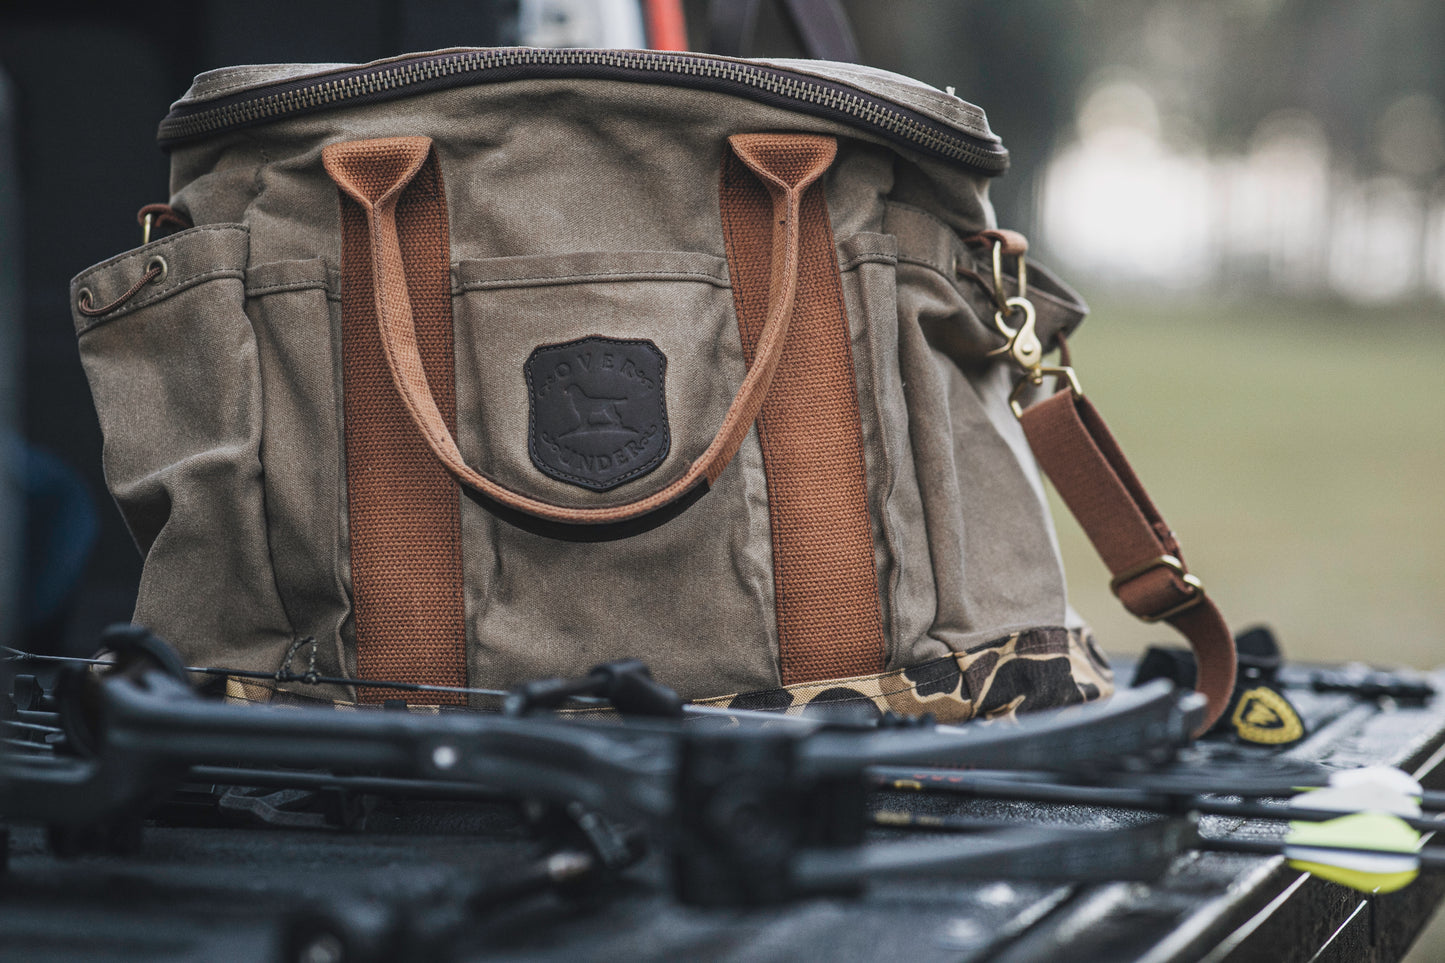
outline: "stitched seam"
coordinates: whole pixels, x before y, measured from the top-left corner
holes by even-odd
[[[888,201],[885,205],[885,221],[887,210],[896,209],[909,212],[931,222],[952,237],[957,237],[956,232],[944,222],[926,210],[901,202]],[[946,268],[930,260],[899,251],[897,260],[902,263],[909,263],[930,268],[958,287],[952,266]],[[1035,288],[1030,291],[1030,298],[1042,299],[1067,311],[1075,312],[1076,308],[1071,304],[1045,291]],[[970,277],[985,288],[985,293],[992,297],[991,286],[984,281],[981,275],[970,272],[965,277]],[[965,256],[975,265],[982,263],[969,252],[965,251]]]
[[[1063,631],[1071,639],[1081,636],[1080,630],[1071,629],[1061,626],[1034,626],[1026,628],[1017,629],[1002,637],[985,642],[968,649],[964,650],[962,654],[971,654],[1004,647],[1022,640],[1025,636],[1052,631]]]
[[[775,646],[773,666],[775,670],[779,688],[783,688],[783,638],[777,620],[779,598],[777,568],[772,535],[772,521],[770,505],[765,505],[768,523],[768,538],[767,581],[773,591],[771,602]],[[728,206],[724,200],[729,159],[725,153],[720,167],[718,184],[719,218],[724,233],[725,249],[727,253],[729,277],[734,276],[732,255],[738,248],[734,222],[737,218],[728,216]],[[735,282],[730,285],[734,310],[733,330],[738,332],[740,354],[744,367],[744,378],[751,368],[742,326],[744,293],[742,287],[743,272],[739,271]],[[764,470],[763,490],[765,499],[769,498],[767,478],[767,456],[763,441],[764,430],[760,408],[753,422],[752,431],[756,433],[760,461]]]
[[[227,224],[223,225],[206,225],[190,228],[114,257],[93,267],[75,278],[75,287],[91,286],[93,279],[115,268],[128,263],[144,263],[154,256],[164,255],[182,243],[192,240],[194,235],[204,232],[219,232],[240,234],[248,237],[249,231],[243,226]],[[176,281],[174,286],[184,282],[184,276],[180,281]],[[234,270],[241,270],[243,266],[238,264]]]
[[[272,514],[272,508],[268,494],[269,476],[263,465],[257,481],[260,492],[260,507],[263,521],[262,534],[270,585],[277,605],[286,623],[287,634],[294,639],[298,634],[295,628],[297,622],[288,603],[287,595],[282,591],[276,557],[273,534],[276,528]],[[265,381],[260,375],[260,356],[257,348],[256,365],[256,380],[257,410],[255,414],[256,426],[256,452],[255,457],[258,461],[267,441],[266,430],[266,420],[263,414],[267,409],[265,395]],[[254,345],[257,340],[253,321],[245,314],[243,305],[238,304],[234,308],[248,326]]]
[[[903,202],[893,201],[886,201],[885,206],[885,221],[887,210],[894,209],[908,212],[922,217],[936,225],[950,236],[957,237],[956,232],[945,222],[929,211],[925,209]]]
[[[885,203],[884,223],[886,224],[888,211],[894,209],[905,211],[923,218],[944,233],[949,239],[957,239],[957,233],[946,223],[929,211],[901,202],[890,201]],[[931,268],[951,282],[952,265],[945,267],[927,259],[899,251],[898,256],[899,262],[913,263]],[[949,247],[955,247],[950,240]],[[895,238],[898,232],[893,232]]]
[[[958,284],[959,278],[965,278],[974,282],[988,298],[992,298],[992,286],[980,275],[969,269],[956,274],[926,259],[900,253],[897,257],[897,262],[923,267],[936,273],[967,298],[968,294],[963,294],[963,285]],[[1074,314],[1078,313],[1077,308],[1046,291],[1031,287],[1028,295],[1031,300],[1042,300],[1064,311]]]
[[[255,286],[246,286],[245,293],[249,296],[257,296],[279,292],[314,289],[327,287],[327,281],[323,279],[308,279]]]
[[[458,284],[456,290],[462,291],[520,286],[547,286],[553,284],[602,283],[635,280],[657,280],[698,281],[726,288],[732,286],[727,278],[705,272],[607,272],[592,274],[580,274],[553,276],[536,276],[465,281]]]
[[[214,224],[193,227],[154,241],[150,244],[115,256],[95,266],[76,278],[77,284],[84,286],[88,279],[112,267],[131,261],[142,261],[195,235],[204,232],[221,232],[248,235],[249,231],[246,226],[237,224]]]
[[[845,272],[852,270],[864,263],[876,263],[894,265],[901,259],[897,254],[888,254],[881,252],[863,252],[853,256],[840,265],[840,271]]]
[[[155,292],[143,299],[134,299],[128,304],[77,329],[77,336],[83,335],[106,323],[125,317],[180,292],[212,280],[229,278],[242,279],[244,272],[238,269],[219,269],[214,271],[191,276],[180,282],[159,292]]]
[[[884,368],[888,359],[879,357],[877,346],[870,333],[876,326],[869,308],[869,285],[866,274],[859,272],[855,275],[859,309],[863,316],[865,333],[859,344],[867,356],[868,392],[877,439],[876,455],[865,445],[862,450],[865,472],[864,485],[875,512],[877,530],[892,570],[891,576],[879,591],[880,624],[882,620],[882,606],[887,605],[887,630],[883,646],[884,666],[896,656],[902,643],[900,630],[901,620],[898,592],[902,577],[902,552],[896,527],[893,523],[892,500],[898,487],[899,467],[892,455],[881,387],[886,379]],[[882,283],[887,287],[886,298],[895,305],[893,328],[897,328],[897,300],[896,255],[886,255],[880,263],[895,269],[886,273]],[[855,396],[859,396],[861,435],[862,389],[856,374],[857,358],[855,352]],[[871,473],[869,461],[875,457],[880,471]],[[871,482],[877,479],[876,500]],[[878,563],[875,557],[875,581],[878,575]],[[901,387],[903,373],[899,370],[899,383]]]
[[[955,280],[949,277],[950,273],[947,269],[928,259],[912,255],[900,253],[897,257],[897,262],[901,264],[910,264],[927,268],[938,274],[952,284]]]
[[[274,533],[277,526],[268,489],[270,476],[264,467],[258,478],[261,498],[261,510],[264,524],[262,534],[270,580],[276,603],[286,621],[286,631],[294,640],[299,634],[296,630],[298,619],[293,611],[297,601],[282,590],[276,550],[274,546]],[[260,358],[257,354],[256,389],[258,397],[257,426],[257,455],[264,449],[267,439],[266,419],[260,414],[267,410],[265,393],[267,380],[260,376]],[[251,329],[252,338],[259,344],[255,329],[255,322],[244,312],[244,305],[237,305],[237,310]],[[313,638],[312,658],[314,663],[315,655],[315,642]],[[249,295],[250,291],[244,291],[244,277],[243,273],[243,293]]]

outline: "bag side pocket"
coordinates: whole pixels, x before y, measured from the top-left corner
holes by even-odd
[[[918,479],[937,596],[937,608],[929,634],[955,651],[966,651],[1019,630],[1068,625],[1064,578],[1042,481],[1020,426],[1007,405],[1016,376],[1004,360],[986,355],[1003,337],[991,334],[966,292],[973,293],[970,281],[959,277],[956,267],[967,251],[949,228],[902,205],[890,205],[888,221],[898,240],[898,342],[915,472]]]
[[[275,670],[293,634],[276,592],[267,534],[261,461],[261,389],[255,335],[244,311],[243,275],[249,249],[247,228],[240,225],[205,225],[165,238],[91,268],[72,281],[72,304],[81,355],[104,436],[103,462],[107,483],[145,560],[134,618],[177,645],[191,662],[257,670]],[[122,296],[157,266],[160,272],[128,297]],[[105,313],[89,317],[81,307],[112,306]]]
[[[914,467],[898,342],[897,240],[892,235],[863,232],[844,239],[839,246],[841,277],[850,324],[870,500],[878,587],[885,623],[887,669],[906,667],[947,654],[948,648],[928,635],[938,604],[918,478]]]
[[[277,591],[296,636],[317,639],[315,668],[326,676],[356,675],[354,626],[351,620],[349,564],[344,523],[347,513],[342,445],[343,421],[341,387],[339,277],[335,268],[319,258],[271,262],[249,266],[245,279],[246,309],[256,338],[264,403],[260,457],[266,467],[265,504]],[[324,691],[328,697],[350,699],[354,694],[341,687]],[[313,696],[323,693],[314,685],[301,690]]]

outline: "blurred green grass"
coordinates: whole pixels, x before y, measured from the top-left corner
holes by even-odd
[[[1189,563],[1235,628],[1262,622],[1275,627],[1288,658],[1432,667],[1445,663],[1445,412],[1440,365],[1445,356],[1445,308],[1435,304],[1382,307],[1273,301],[1178,299],[1138,300],[1091,295],[1092,315],[1071,341],[1077,372],[1163,513],[1180,536]],[[1108,574],[1056,496],[1055,509],[1072,599],[1107,651],[1132,652],[1173,635],[1168,629],[1141,624],[1124,613],[1107,589]]]

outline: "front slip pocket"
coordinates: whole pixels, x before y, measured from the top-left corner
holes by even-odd
[[[693,252],[588,252],[464,261],[456,266],[454,305],[458,446],[469,463],[517,491],[563,505],[587,508],[623,504],[660,489],[684,473],[712,441],[746,373],[725,260]],[[643,657],[662,681],[695,695],[779,684],[767,492],[756,435],[749,436],[707,495],[660,524],[608,541],[591,541],[586,525],[544,533],[504,520],[475,498],[463,496],[462,527],[471,676],[498,685],[618,658]],[[538,457],[552,458],[553,472],[537,466]],[[557,477],[570,472],[595,485]],[[669,444],[656,444],[664,422]]]
[[[575,507],[602,507],[634,501],[680,476],[712,440],[746,371],[733,314],[726,262],[701,253],[643,251],[512,257],[462,262],[457,267],[454,307],[459,447],[469,462],[504,484],[536,497]]]

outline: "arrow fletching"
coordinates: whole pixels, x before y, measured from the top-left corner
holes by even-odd
[[[1413,882],[1419,873],[1420,863],[1417,853],[1421,845],[1420,835],[1395,815],[1379,812],[1361,812],[1318,823],[1291,822],[1284,853],[1291,867],[1363,892],[1393,892]],[[1371,852],[1349,853],[1350,849],[1372,850]],[[1386,855],[1396,851],[1398,856]]]
[[[1419,791],[1419,784],[1399,770],[1384,766],[1337,773],[1328,787],[1295,796],[1293,804],[1347,813],[1338,818],[1322,821],[1291,821],[1284,854],[1292,867],[1362,892],[1393,892],[1413,882],[1420,870],[1421,834],[1400,817],[1420,817],[1420,803],[1410,790]],[[1351,849],[1372,851],[1352,854]]]
[[[1419,800],[1426,793],[1419,781],[1399,768],[1388,766],[1371,766],[1339,771],[1331,775],[1329,782],[1330,786],[1344,788],[1361,785],[1379,786],[1402,795]]]

